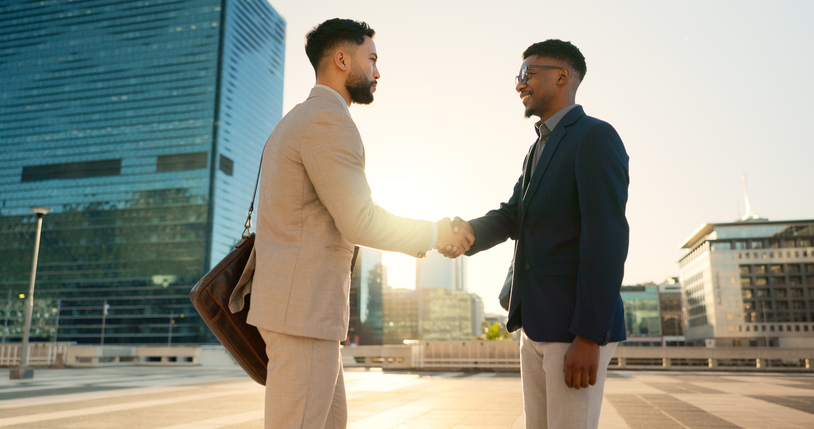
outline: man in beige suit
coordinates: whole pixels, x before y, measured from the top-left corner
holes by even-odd
[[[454,235],[448,217],[436,223],[399,217],[374,204],[364,171],[364,150],[361,138],[347,107],[352,103],[371,104],[379,75],[373,30],[364,23],[349,20],[333,19],[316,26],[306,37],[306,52],[316,72],[316,84],[306,101],[293,108],[277,125],[264,150],[259,199],[255,273],[252,286],[252,302],[247,321],[259,329],[266,343],[269,361],[266,388],[265,428],[346,428],[347,410],[339,343],[346,338],[349,318],[350,267],[355,245],[400,252],[420,258],[435,247],[450,249],[455,254],[468,250],[475,237]]]

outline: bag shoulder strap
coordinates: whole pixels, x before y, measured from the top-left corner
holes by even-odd
[[[244,230],[242,236],[244,239],[249,237],[251,233],[251,227],[252,225],[251,218],[256,197],[262,168],[263,153],[261,153],[260,163],[258,167],[258,171],[255,184],[254,191],[252,195],[252,200],[249,207],[246,221],[244,224]],[[355,266],[359,251],[359,246],[355,246],[350,268],[351,270],[351,276],[352,276]],[[263,151],[265,151],[265,145]]]

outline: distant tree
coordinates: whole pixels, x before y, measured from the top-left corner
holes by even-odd
[[[495,341],[499,341],[512,340],[512,335],[506,330],[504,326],[496,322],[491,325],[484,321],[482,328],[483,332],[482,336],[477,337],[482,340]]]

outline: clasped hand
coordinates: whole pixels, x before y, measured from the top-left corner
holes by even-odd
[[[451,258],[456,258],[470,249],[475,240],[474,231],[467,222],[456,216],[454,222],[447,218],[442,219],[436,222],[438,229],[438,238],[435,248],[444,256]]]

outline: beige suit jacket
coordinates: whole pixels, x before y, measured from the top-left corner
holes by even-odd
[[[422,258],[432,243],[432,222],[399,217],[374,204],[364,170],[364,149],[360,134],[339,98],[326,89],[314,88],[306,101],[296,106],[277,124],[265,147],[259,193],[255,263],[256,269],[251,284],[251,305],[247,322],[258,327],[286,334],[330,340],[344,340],[347,334],[349,313],[350,265],[355,245],[400,252]]]

